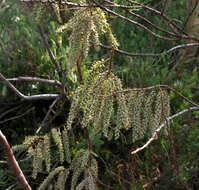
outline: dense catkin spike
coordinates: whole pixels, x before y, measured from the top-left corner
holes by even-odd
[[[90,171],[92,175],[92,177],[93,175],[96,180],[98,177],[98,164],[96,159],[94,158],[92,158],[91,161]]]
[[[76,11],[71,19],[57,30],[58,32],[62,32],[64,30],[71,31],[71,34],[69,40],[70,51],[69,54],[69,62],[71,63],[70,68],[78,60],[81,55],[86,56],[87,56],[90,46],[91,42],[93,44],[94,42],[94,48],[95,46],[98,51],[99,49],[99,35],[107,34],[108,40],[115,49],[119,45],[116,39],[112,33],[111,28],[107,21],[105,13],[99,8],[88,8],[84,7],[86,8],[80,8]]]
[[[163,115],[162,113],[163,117],[162,120],[165,120],[168,116],[169,118],[170,112],[170,99],[168,94],[166,90],[162,90],[161,93],[162,105],[162,109]],[[165,127],[164,133],[167,134],[167,128]],[[167,121],[167,124],[169,125],[169,121]],[[168,126],[166,126],[168,127],[170,126]]]
[[[43,143],[39,142],[36,147],[35,150],[33,157],[33,171],[32,176],[35,180],[36,178],[38,173],[42,171],[42,164],[44,157],[42,153],[43,145]]]
[[[105,85],[104,76],[103,76],[99,78],[99,82],[94,86],[94,90],[93,90],[95,94],[95,100],[93,105],[95,104],[94,110],[95,109],[96,111],[94,113],[94,122],[97,127],[99,127],[101,125],[103,112],[106,110],[104,110],[105,102],[105,97],[104,97],[107,93],[107,89],[108,90]],[[98,95],[99,93],[102,97],[98,97]]]
[[[74,190],[77,183],[78,179],[87,166],[88,164],[89,159],[90,155],[89,151],[87,150],[85,150],[81,149],[75,156],[73,160],[72,161],[70,169],[73,171],[72,178],[71,186],[71,190]]]
[[[107,29],[106,37],[108,41],[111,45],[113,47],[117,49],[119,45],[118,41],[117,40],[113,34],[111,29],[109,25],[109,27]]]
[[[104,105],[103,120],[103,135],[106,137],[108,137],[108,132],[110,127],[110,123],[113,110],[113,98],[114,97],[110,96],[108,97],[107,97]]]
[[[133,130],[133,141],[135,141],[141,138],[143,138],[144,134],[142,127],[142,109],[144,97],[144,93],[143,91],[139,91],[138,93],[137,91],[137,95],[134,101],[134,116],[133,120],[134,118],[133,125],[134,123]]]
[[[82,190],[88,183],[88,178],[86,178],[82,181],[80,181],[82,182],[78,184],[76,188],[76,190]]]
[[[130,127],[131,129],[134,125],[135,117],[135,100],[137,96],[137,92],[136,91],[132,91],[129,95],[128,93],[127,100],[127,105],[129,117]]]
[[[59,130],[60,129],[52,128],[51,131],[52,136],[54,141],[58,147],[60,156],[60,162],[63,163],[64,161],[64,150],[61,137],[61,134]]]
[[[89,155],[90,155],[88,150],[81,149],[81,150],[78,151],[78,152],[73,159],[70,167],[73,171],[80,167],[84,169],[85,168],[87,164],[89,159]]]
[[[98,26],[98,31],[101,31],[101,33],[105,33],[109,43],[114,47],[116,48],[120,45],[119,44],[116,39],[112,33],[111,28],[107,21],[105,13],[100,9],[96,9],[96,17],[94,14],[94,23],[95,21],[97,28]]]
[[[72,161],[70,167],[71,170],[74,170],[80,166],[76,163],[79,163],[80,158],[84,155],[85,150],[84,149],[80,149],[75,155],[75,156]]]
[[[88,91],[86,92],[85,92],[84,96],[82,99],[81,106],[83,110],[84,114],[84,116],[82,122],[82,126],[83,128],[87,126],[89,126],[88,125],[90,121],[94,121],[97,125],[98,127],[98,124],[101,119],[101,114],[103,110],[104,99],[102,98],[100,103],[98,100],[98,95],[101,93],[106,93],[104,92],[108,90],[104,87],[104,80],[105,74],[103,73],[101,74],[100,74],[91,82],[90,83],[89,88],[84,88]],[[99,107],[98,112],[95,111],[97,107],[98,109]]]
[[[73,172],[72,177],[71,186],[71,190],[75,190],[75,187],[78,181],[78,180],[84,169],[83,169],[80,167],[78,168]]]
[[[68,130],[70,130],[72,126],[73,121],[77,113],[77,110],[80,99],[81,88],[77,88],[75,92],[73,97],[71,106],[69,114],[67,121],[67,122],[66,126]]]
[[[162,103],[161,92],[160,90],[157,94],[156,98],[155,103],[154,113],[153,120],[151,128],[151,133],[153,134],[156,129],[159,126],[162,119],[163,114],[162,109],[163,111]]]
[[[123,128],[127,130],[128,130],[130,126],[128,112],[127,104],[125,96],[123,93],[118,93],[117,95],[116,93],[117,107],[117,120],[116,127],[117,129],[115,131],[117,132],[117,136],[115,136],[116,140],[118,138],[118,128],[119,130]],[[116,88],[117,86],[117,91],[121,91],[123,90],[122,85],[120,79],[119,79],[116,77],[114,77]]]
[[[23,143],[24,145],[28,146],[32,146],[33,144],[38,142],[40,138],[41,137],[36,135],[34,136],[29,136],[25,137],[25,139]]]
[[[90,189],[94,190],[98,189],[96,187],[95,181],[92,175],[89,175],[88,178],[88,189],[90,190]]]
[[[68,131],[64,128],[64,130],[62,132],[62,140],[64,148],[65,156],[66,161],[69,163],[71,163],[71,157],[69,141]]]
[[[40,186],[38,190],[46,190],[48,186],[51,182],[54,177],[61,172],[65,170],[65,168],[61,166],[55,169],[51,172],[50,172],[48,176],[43,182]]]
[[[57,178],[56,189],[59,190],[64,190],[65,188],[65,184],[69,174],[69,170],[65,170],[67,169],[64,170],[60,172],[59,173]]]
[[[146,133],[147,129],[149,132],[150,128],[150,125],[153,119],[153,111],[152,107],[154,102],[155,91],[151,91],[147,96],[145,93],[145,99],[143,113],[143,118],[142,125],[145,130],[145,135]]]
[[[49,134],[47,134],[44,136],[43,147],[43,154],[45,161],[46,169],[49,173],[50,169],[51,163],[50,146],[50,139]]]

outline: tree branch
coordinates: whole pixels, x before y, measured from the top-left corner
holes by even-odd
[[[17,178],[19,182],[22,186],[24,190],[32,190],[25,177],[18,163],[15,158],[13,153],[8,142],[7,141],[6,137],[4,135],[0,129],[0,144],[4,149],[5,154],[6,152],[8,165],[10,165],[14,174]]]
[[[157,57],[165,55],[173,52],[177,50],[186,48],[187,47],[199,47],[199,43],[191,43],[187,44],[184,44],[176,46],[172,48],[161,53],[133,53],[122,50],[116,49],[114,49],[115,52],[128,56],[134,57],[138,56],[136,57]],[[104,44],[99,44],[102,48],[110,50],[112,50],[112,46],[102,45]]]
[[[159,127],[159,128],[156,129],[152,136],[142,147],[138,148],[134,151],[131,152],[131,154],[135,154],[146,148],[156,139],[157,139],[157,136],[158,134],[165,125],[167,125],[167,122],[168,121],[170,121],[179,116],[184,114],[184,113],[196,110],[199,110],[199,108],[197,107],[191,107],[186,109],[185,109],[180,112],[169,117],[168,118],[167,116],[167,121],[165,120]]]
[[[161,35],[155,33],[145,26],[144,25],[130,19],[115,12],[107,8],[99,3],[95,0],[93,0],[100,8],[109,13],[116,16],[117,17],[122,20],[124,20],[143,29],[149,33],[153,36],[160,39],[167,41],[177,41],[181,38],[170,38],[162,36],[159,36]]]
[[[52,85],[56,85],[60,87],[62,86],[61,82],[60,82],[56,80],[51,80],[35,77],[19,77],[15,78],[6,79],[9,81],[14,81],[18,82],[22,81],[35,82],[46,83]]]
[[[9,79],[6,79],[0,72],[0,79],[2,79],[11,90],[14,91],[15,94],[24,100],[31,101],[43,99],[44,100],[54,99],[58,97],[60,95],[58,94],[42,94],[38,95],[26,96],[19,91],[19,90],[15,88],[15,86],[11,84],[8,80]]]
[[[45,125],[48,120],[48,116],[49,118],[50,113],[52,110],[55,104],[59,101],[61,97],[57,97],[49,107],[49,109],[44,118],[39,128],[37,129],[36,134],[37,135],[39,133],[43,126],[45,126]]]

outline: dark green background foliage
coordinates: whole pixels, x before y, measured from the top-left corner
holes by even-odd
[[[102,131],[93,130],[92,124],[88,129],[92,148],[91,154],[98,162],[98,185],[100,190],[106,189],[125,190],[142,190],[144,184],[148,183],[161,173],[160,179],[150,185],[147,189],[162,190],[181,190],[185,189],[177,176],[174,162],[171,155],[170,142],[164,133],[146,149],[133,156],[129,153],[142,145],[148,140],[148,136],[133,143],[131,142],[132,133],[124,130],[119,139],[115,140],[109,140],[102,135]],[[23,76],[42,77],[48,79],[60,79],[41,39],[32,11],[32,4],[20,3],[14,0],[10,0],[0,6],[0,72],[8,78]],[[173,86],[182,94],[195,102],[199,101],[198,57],[188,58],[182,61],[183,51],[178,51],[157,58],[149,57],[129,57],[114,53],[113,73],[120,78],[124,87],[129,88],[141,88],[161,84]],[[12,146],[22,143],[27,136],[33,135],[41,123],[52,101],[43,100],[32,102],[22,102],[4,83],[0,80],[0,115],[11,108],[18,106],[18,109],[0,118],[0,128],[6,136]],[[171,128],[170,132],[173,139],[176,156],[180,166],[180,175],[193,190],[199,188],[199,120],[199,112],[195,111],[179,117],[171,122]],[[153,37],[145,31],[113,16],[108,16],[112,30],[120,44],[119,48],[130,52],[145,53],[160,53],[176,45],[177,42],[166,43],[168,42]],[[41,24],[44,30],[52,51],[63,69],[68,69],[67,63],[69,55],[69,40],[67,33],[61,34],[56,32],[59,25],[48,11],[43,11],[43,18]],[[55,113],[50,115],[51,124],[43,129],[42,135],[49,132],[51,128],[60,128],[61,133],[66,122],[75,89],[80,85],[77,74],[77,70],[73,68],[70,72],[66,72],[67,98],[59,103],[53,108]],[[70,134],[71,154],[73,158],[82,149],[87,148],[83,130],[80,126],[81,122],[78,118],[82,115],[81,111],[73,121],[74,129]],[[15,154],[18,160],[24,160],[19,163],[32,188],[36,190],[46,177],[48,173],[44,171],[38,174],[38,179],[32,179],[32,158],[26,160],[27,152],[20,151]],[[168,2],[165,13],[176,21],[180,27],[189,13],[188,4],[185,0]],[[22,82],[14,82],[15,86],[22,92],[27,95],[47,93],[60,93],[60,89],[46,84]],[[6,163],[1,162],[6,159],[0,146],[0,189],[5,189],[14,184],[13,190],[20,189]],[[87,76],[87,72],[94,61],[109,58],[110,52],[103,49],[97,52],[91,47],[87,57],[83,59],[83,75]],[[169,92],[171,104],[171,116],[191,105],[173,92]],[[158,16],[138,8],[136,12],[162,27],[168,29],[164,22]],[[60,165],[59,158],[59,152],[54,141],[51,150],[52,164],[56,167]],[[162,4],[156,0],[149,0],[144,3],[161,11]],[[6,121],[6,119],[22,115],[29,109],[33,109],[24,116]],[[112,125],[116,125],[115,113],[112,114]],[[105,38],[101,36],[102,44],[108,44]],[[65,168],[69,167],[70,163],[64,162]],[[70,17],[71,13],[65,11],[66,16]],[[142,23],[138,18],[129,17]],[[73,178],[69,174],[68,182]],[[120,4],[120,0],[114,1]],[[125,11],[119,14],[125,15]],[[161,32],[156,32],[161,35]]]

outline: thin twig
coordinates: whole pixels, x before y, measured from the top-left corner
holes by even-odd
[[[166,123],[166,121],[164,121],[155,131],[150,139],[141,147],[136,149],[136,150],[131,152],[131,154],[135,154],[146,148],[156,139],[157,139],[157,136],[159,132],[160,132],[163,127],[165,127]],[[179,116],[184,114],[184,113],[196,110],[199,110],[199,108],[197,107],[192,107],[185,109],[180,112],[169,117],[167,117],[167,120],[170,121]]]
[[[11,185],[11,186],[4,190],[10,190],[18,184],[16,183],[14,184]]]
[[[50,114],[55,104],[59,101],[61,97],[59,97],[61,96],[57,97],[49,107],[49,109],[44,118],[39,128],[37,129],[36,134],[37,135],[40,131],[46,124],[48,120]]]

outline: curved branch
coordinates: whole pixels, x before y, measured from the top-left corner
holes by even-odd
[[[11,90],[13,90],[16,95],[25,100],[30,101],[38,100],[42,99],[45,100],[54,99],[58,97],[60,95],[58,94],[42,94],[38,95],[26,96],[20,92],[16,87],[15,89],[15,86],[10,83],[11,82],[7,80],[9,79],[6,79],[0,72],[0,79],[2,79]]]
[[[111,10],[100,4],[95,0],[93,0],[100,8],[109,13],[116,16],[117,17],[122,20],[124,20],[143,29],[149,33],[153,36],[160,39],[167,41],[177,41],[181,39],[181,37],[179,38],[169,38],[161,36],[155,33],[145,26],[144,25],[130,19],[115,12]]]
[[[63,85],[58,81],[56,80],[51,80],[35,77],[18,77],[16,78],[11,78],[6,80],[11,81],[20,81],[18,82],[22,81],[35,82],[46,83],[52,85],[56,85],[60,87]]]
[[[185,109],[178,113],[166,118],[166,120],[158,127],[160,128],[157,128],[150,139],[141,147],[136,149],[136,150],[131,152],[131,154],[135,154],[146,148],[156,139],[157,139],[157,137],[158,133],[162,130],[161,129],[167,125],[167,121],[173,120],[175,118],[179,116],[184,114],[184,113],[196,110],[199,110],[199,108],[197,107],[191,107],[186,109]]]
[[[112,2],[108,0],[104,0],[105,2],[110,3],[112,4],[110,5],[118,5],[120,9],[121,8],[125,10],[126,10],[127,13],[144,21],[144,22],[148,24],[157,30],[158,30],[165,33],[165,34],[176,37],[181,38],[182,35],[180,34],[178,34],[170,32],[169,31],[164,29],[153,23],[146,18],[138,14],[131,11],[129,11],[129,8],[125,6],[119,6],[119,5]]]
[[[17,161],[16,160],[14,155],[6,138],[0,129],[0,144],[4,149],[4,151],[7,155],[7,160],[8,164],[12,167],[12,170],[14,174],[17,178],[19,182],[22,186],[24,190],[32,190],[25,177]]]
[[[116,49],[114,49],[114,51],[124,55],[134,57],[136,56],[139,57],[137,56],[142,57],[157,57],[167,54],[171,53],[177,50],[186,48],[187,47],[199,47],[199,43],[191,43],[187,44],[184,44],[176,46],[172,48],[161,53],[133,53],[122,50]],[[112,46],[108,46],[106,45],[100,44],[101,47],[109,50],[112,50]]]

